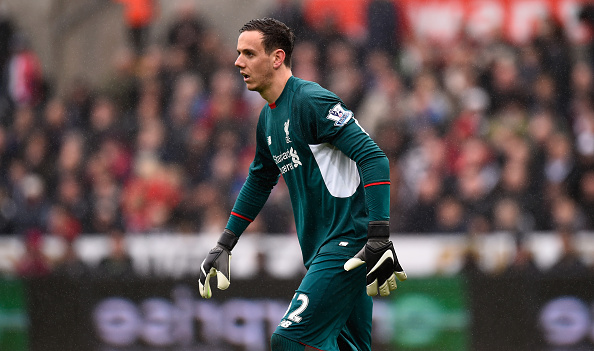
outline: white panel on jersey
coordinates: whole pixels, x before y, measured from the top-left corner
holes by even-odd
[[[356,163],[339,150],[328,143],[309,145],[321,172],[325,184],[331,195],[335,197],[344,198],[352,196],[355,192],[360,183],[360,179]]]

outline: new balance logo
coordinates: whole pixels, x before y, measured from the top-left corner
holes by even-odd
[[[279,325],[284,328],[288,328],[289,327],[292,325],[292,322],[288,320],[282,320]]]

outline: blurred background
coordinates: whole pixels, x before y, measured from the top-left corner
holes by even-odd
[[[391,297],[374,300],[374,350],[594,350],[594,4],[587,0],[59,0],[0,0],[0,350],[268,350],[268,340],[304,273],[286,187],[280,179],[259,217],[251,224],[233,253],[233,286],[209,300],[198,299],[197,278],[200,262],[223,230],[254,153],[254,128],[264,102],[257,93],[247,91],[234,65],[238,29],[251,18],[273,16],[293,28],[297,36],[292,68],[295,76],[319,83],[339,96],[391,160],[391,233],[401,262],[410,277]]]

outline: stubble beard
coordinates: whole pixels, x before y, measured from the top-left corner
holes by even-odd
[[[272,85],[273,78],[274,74],[274,70],[272,69],[268,69],[262,76],[261,83],[250,90],[256,91],[261,94],[259,95],[265,94],[265,93]]]

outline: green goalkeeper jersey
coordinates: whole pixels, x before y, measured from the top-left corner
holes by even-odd
[[[327,253],[342,253],[353,256],[367,240],[367,225],[369,221],[389,219],[389,163],[387,157],[359,125],[354,116],[336,95],[315,83],[291,77],[276,102],[264,107],[261,111],[257,127],[257,143],[255,156],[249,170],[249,174],[239,194],[226,227],[239,236],[262,208],[281,174],[289,190],[295,221],[297,234],[305,266],[309,267],[315,255]]]

